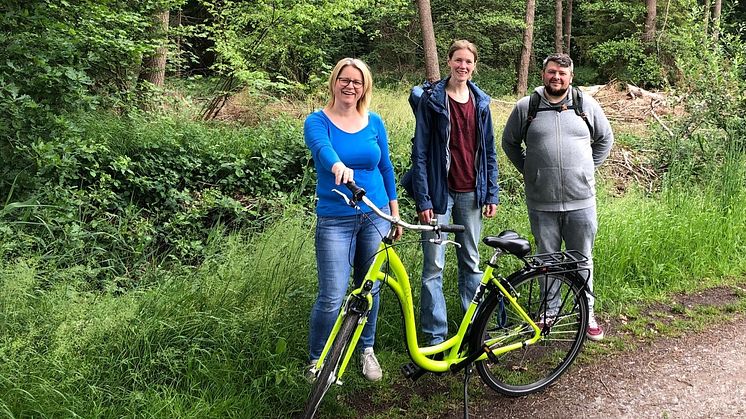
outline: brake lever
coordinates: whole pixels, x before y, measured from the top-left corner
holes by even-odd
[[[428,242],[440,245],[444,245],[451,244],[457,247],[457,248],[461,248],[462,247],[460,243],[450,240],[442,240],[438,238],[434,238],[432,239],[428,239]]]
[[[343,193],[335,188],[331,190],[336,193],[342,197],[347,205],[353,208],[358,208],[357,203],[351,200]]]

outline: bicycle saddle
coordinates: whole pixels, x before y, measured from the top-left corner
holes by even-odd
[[[519,236],[515,231],[505,230],[497,236],[487,236],[483,238],[483,243],[494,248],[498,248],[503,250],[520,258],[521,258],[527,255],[531,252],[531,248],[530,243],[526,239]]]

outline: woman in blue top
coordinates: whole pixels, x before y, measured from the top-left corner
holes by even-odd
[[[368,111],[373,85],[370,69],[359,59],[344,58],[337,63],[329,78],[329,102],[324,108],[309,115],[304,123],[304,138],[313,158],[317,174],[317,221],[315,241],[319,290],[310,318],[309,348],[311,364],[307,377],[312,378],[315,372],[313,368],[331,331],[347,291],[348,280],[352,270],[355,285],[361,283],[383,237],[389,231],[389,223],[374,215],[369,217],[358,214],[331,189],[347,192],[346,188],[337,186],[353,180],[367,191],[366,196],[385,212],[398,217],[399,212],[393,167],[390,159],[387,134],[380,116]],[[379,296],[374,288],[374,303],[361,337],[363,373],[367,379],[374,381],[382,377],[381,369],[373,350]],[[361,207],[366,214],[372,211],[361,203]]]

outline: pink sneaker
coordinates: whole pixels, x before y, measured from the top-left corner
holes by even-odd
[[[603,340],[604,336],[604,331],[600,325],[599,326],[594,316],[589,317],[589,321],[586,333],[586,337],[590,340],[596,342]]]

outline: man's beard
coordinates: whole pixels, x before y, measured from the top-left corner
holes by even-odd
[[[552,87],[550,86],[552,85],[545,85],[545,91],[549,94],[556,97],[563,96],[565,95],[568,89],[569,88],[564,88],[556,89]]]

